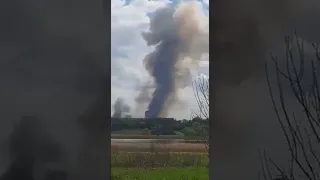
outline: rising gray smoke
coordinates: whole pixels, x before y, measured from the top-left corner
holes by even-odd
[[[125,104],[124,99],[120,98],[116,98],[118,99],[114,102],[113,106],[114,112],[112,116],[114,118],[121,118],[125,116],[127,112],[129,114],[131,109],[129,105]]]
[[[215,99],[210,106],[213,113],[212,122],[210,128],[211,135],[210,148],[211,159],[212,178],[225,180],[242,179],[254,180],[259,179],[257,174],[261,166],[259,158],[256,156],[259,148],[266,148],[270,156],[280,166],[285,168],[289,166],[287,157],[288,151],[286,143],[270,102],[270,97],[265,80],[264,60],[270,59],[269,51],[278,56],[279,66],[285,67],[284,49],[283,40],[285,35],[292,35],[295,28],[299,36],[305,39],[320,42],[320,33],[319,14],[320,2],[311,0],[295,0],[291,1],[283,0],[259,0],[255,1],[247,0],[242,1],[232,0],[217,0],[212,2],[212,27],[210,37],[212,48],[210,52],[211,60],[210,65],[213,76],[210,80],[213,85],[211,97]],[[287,108],[301,116],[297,103],[289,89],[285,89],[285,93],[288,100]],[[271,85],[276,88],[274,65],[270,75],[272,80]],[[311,69],[305,68],[305,74],[311,73]]]
[[[165,117],[173,104],[177,102],[177,89],[186,87],[190,83],[191,77],[190,69],[197,65],[200,59],[202,54],[208,52],[208,39],[207,28],[203,23],[205,19],[200,8],[197,3],[182,3],[177,9],[169,7],[162,8],[154,12],[153,16],[150,20],[150,25],[149,32],[141,33],[148,46],[156,45],[155,50],[146,56],[144,60],[145,68],[153,78],[155,88],[148,106],[148,110],[144,113],[146,118],[155,118],[160,116]],[[138,107],[141,102],[140,100],[150,99],[149,98],[145,88],[143,88],[137,99]]]

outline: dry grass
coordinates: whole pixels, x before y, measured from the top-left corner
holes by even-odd
[[[117,180],[143,180],[181,179],[208,180],[208,168],[209,160],[205,145],[198,143],[185,143],[181,142],[169,143],[139,143],[141,142],[133,143],[118,143],[112,142],[112,158],[111,162],[112,168],[112,179]]]
[[[207,153],[187,153],[167,152],[113,152],[112,155],[112,162],[111,160],[112,167],[116,167],[131,168],[133,167],[138,168],[148,168],[171,167],[207,167],[208,163],[208,157]]]
[[[111,138],[118,139],[178,139],[183,137],[180,135],[162,135],[158,136],[152,135],[134,134],[117,134],[115,133],[111,135]]]
[[[113,153],[114,152],[154,152],[155,150],[158,152],[204,152],[202,153],[207,152],[207,148],[204,144],[196,143],[172,143],[166,144],[156,143],[152,144],[148,143],[112,143],[111,148]]]
[[[202,167],[207,166],[208,161],[208,157],[206,149],[204,144],[194,143],[112,143],[112,167],[142,167],[146,168],[163,167],[185,167],[189,166]]]

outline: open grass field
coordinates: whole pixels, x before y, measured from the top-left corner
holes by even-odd
[[[162,143],[149,143],[151,142],[142,143],[136,142],[138,143],[128,143],[116,142],[112,142],[111,148],[112,152],[121,152],[119,151],[128,152],[178,152],[197,152],[202,153],[207,152],[207,148],[205,144],[201,143],[188,143],[182,142]]]
[[[128,169],[120,168],[113,168],[112,171],[112,180],[208,180],[208,169],[204,167],[192,167],[180,168],[172,167],[168,167],[166,168],[149,169],[131,168],[126,168]]]
[[[208,167],[208,153],[195,153],[191,152],[189,153],[169,152],[113,152],[111,158],[111,163],[112,167],[131,168],[133,167],[138,168],[144,168],[148,169],[153,168],[178,167]]]
[[[116,139],[177,139],[184,138],[184,136],[180,135],[160,135],[158,136],[154,135],[150,135],[134,134],[121,134],[113,133],[112,135],[111,133],[111,138]]]
[[[112,143],[112,158],[111,162],[112,166],[112,180],[208,180],[208,165],[209,161],[207,152],[204,144],[198,143],[185,143],[181,142],[181,143],[129,143]]]

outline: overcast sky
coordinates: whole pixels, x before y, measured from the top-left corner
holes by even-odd
[[[145,0],[111,0],[111,16],[112,20],[111,24],[112,32],[112,41],[111,39],[112,53],[111,61],[112,69],[111,73],[112,75],[112,84],[111,103],[113,104],[118,97],[124,98],[126,102],[134,109],[134,99],[138,93],[137,88],[149,79],[148,75],[143,66],[142,61],[143,57],[150,52],[151,52],[153,47],[148,47],[140,36],[141,32],[148,29],[149,16],[157,9],[169,5],[176,6],[177,0],[172,1],[164,0],[155,1]],[[192,91],[192,87],[186,87],[181,94],[185,102],[186,100],[186,108],[178,112],[171,113],[170,116],[178,119],[189,118],[192,110],[196,110],[197,106]],[[208,63],[201,63],[200,68],[198,73],[208,74],[209,69],[208,67]],[[202,0],[198,2],[202,4],[203,10],[206,15],[208,14],[208,4],[209,0]]]

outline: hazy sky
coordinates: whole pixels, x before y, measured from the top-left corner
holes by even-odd
[[[143,57],[150,52],[151,52],[153,47],[148,47],[141,37],[141,32],[148,29],[149,17],[156,9],[169,5],[173,6],[177,5],[177,1],[159,0],[160,1],[138,0],[132,0],[128,1],[120,0],[111,0],[111,15],[112,41],[111,39],[112,53],[111,61],[112,69],[112,85],[111,104],[119,97],[124,98],[126,102],[134,109],[134,99],[138,93],[137,88],[150,78],[149,77],[143,66],[142,61]],[[183,97],[183,100],[187,102],[187,107],[182,111],[171,113],[170,116],[180,119],[185,118],[190,118],[191,111],[197,109],[191,86],[184,89],[181,93]],[[209,70],[208,63],[201,63],[200,68],[198,73],[208,74]],[[198,2],[202,5],[205,14],[208,14],[208,1],[203,0]],[[208,56],[204,58],[208,59]]]

